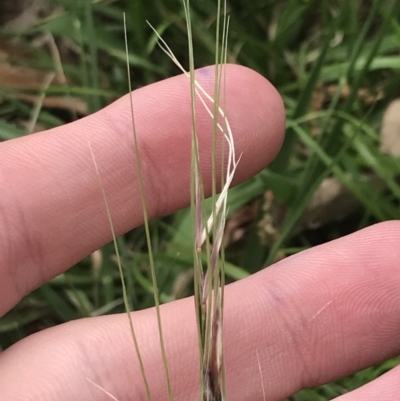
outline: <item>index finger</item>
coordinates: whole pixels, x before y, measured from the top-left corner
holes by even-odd
[[[1,144],[2,164],[0,168],[0,180],[3,191],[0,201],[2,216],[0,231],[0,316],[29,292],[44,282],[54,277],[90,253],[111,240],[111,233],[87,138],[90,140],[106,193],[117,236],[142,223],[142,214],[134,154],[129,98],[126,96],[100,112],[72,124]],[[190,89],[186,77],[180,76],[134,91],[135,119],[138,136],[149,216],[164,215],[188,204],[190,200],[190,157],[191,133]],[[226,110],[235,138],[236,151],[243,154],[236,176],[236,183],[261,170],[276,154],[281,144],[284,128],[284,111],[280,97],[271,84],[258,74],[246,68],[232,65],[227,67],[226,80]],[[210,165],[212,121],[204,109],[198,108],[198,132],[206,192],[210,189]],[[202,70],[198,77],[204,88],[213,94],[213,68]]]

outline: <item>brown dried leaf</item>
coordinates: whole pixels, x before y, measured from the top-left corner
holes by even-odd
[[[295,228],[295,232],[300,232],[304,230],[314,229],[330,223],[343,220],[358,210],[361,205],[358,199],[354,196],[352,192],[339,182],[337,178],[333,177],[329,177],[324,180],[313,196],[307,208]],[[381,191],[384,186],[383,182],[376,175],[372,174],[370,175],[365,175],[364,179],[369,182],[373,190]]]
[[[87,103],[80,98],[75,97],[63,96],[49,96],[44,98],[42,103],[44,107],[73,111],[81,115],[87,115],[88,113]],[[20,93],[16,93],[15,96],[17,98],[24,101],[35,104],[38,100],[39,96],[35,95],[31,95]]]
[[[31,103],[36,104],[40,95],[24,93],[21,90],[42,90],[48,76],[49,72],[43,71],[21,66],[15,66],[7,62],[2,62],[0,65],[0,87],[10,89],[15,98]],[[74,111],[81,115],[86,115],[88,111],[86,102],[80,98],[64,96],[46,96],[42,102],[45,107],[69,110]],[[54,79],[51,86],[64,86],[64,80],[62,76]]]
[[[226,247],[241,240],[245,234],[247,230],[247,226],[254,220],[257,214],[258,202],[253,202],[252,204],[244,206],[235,211],[232,215],[227,221],[225,229],[224,238],[224,247]]]
[[[9,30],[20,32],[25,31],[37,24],[45,15],[48,15],[55,6],[48,0],[2,0],[0,3],[0,25],[4,25]]]
[[[301,231],[309,229],[314,229],[333,221],[339,221],[351,214],[359,207],[359,202],[350,191],[346,188],[334,176],[323,180],[320,186],[313,196],[306,210],[296,227],[296,231]]]
[[[22,90],[39,90],[42,88],[48,74],[48,72],[34,69],[27,67],[11,65],[9,62],[0,63],[0,87],[4,88]],[[53,86],[61,86],[62,84],[56,77],[53,82]]]
[[[390,104],[386,110],[383,118],[380,135],[381,135],[381,152],[387,154],[394,156],[400,156],[400,99],[397,99]]]

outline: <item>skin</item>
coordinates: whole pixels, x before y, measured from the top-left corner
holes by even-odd
[[[263,400],[263,386],[268,400],[280,400],[305,387],[314,386],[342,377],[398,354],[400,350],[400,247],[400,223],[392,221],[379,224],[343,238],[298,254],[250,277],[227,287],[224,336],[229,400]],[[118,235],[142,223],[141,211],[132,140],[129,99],[124,97],[98,113],[66,126],[0,144],[1,163],[0,168],[0,317],[12,308],[23,296],[62,272],[111,239],[110,229],[89,146],[90,141],[104,184]],[[145,393],[125,314],[73,321],[28,337],[0,354],[0,400],[111,400],[92,381],[120,400],[145,400]],[[190,130],[189,88],[185,77],[180,76],[134,91],[135,112],[147,199],[151,216],[164,215],[189,204]],[[278,93],[263,77],[248,69],[237,66],[227,66],[227,112],[235,138],[237,153],[243,154],[236,176],[236,184],[266,167],[279,150],[284,132],[284,108]],[[197,351],[193,299],[185,299],[162,306],[163,325],[175,399],[192,401],[197,398]],[[141,349],[154,401],[167,399],[156,329],[155,311],[151,309],[133,313]],[[367,386],[337,398],[343,401],[395,400],[400,392],[400,369],[395,368]],[[199,107],[200,149],[206,188],[210,189],[210,121],[205,112]],[[213,85],[213,68],[199,70],[198,79],[211,92]]]

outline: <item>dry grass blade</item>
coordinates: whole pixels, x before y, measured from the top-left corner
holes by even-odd
[[[104,202],[111,231],[112,235],[114,248],[116,253],[117,263],[119,271],[122,286],[123,298],[125,309],[127,313],[129,324],[130,329],[135,349],[136,354],[138,358],[141,373],[143,378],[148,400],[151,400],[151,396],[150,389],[146,376],[144,366],[139,347],[135,332],[134,326],[127,294],[127,291],[123,272],[122,263],[119,250],[110,208],[108,202],[104,186],[90,141],[88,138],[88,143],[93,162]]]
[[[227,196],[238,162],[236,157],[232,132],[224,111],[220,106],[221,87],[225,88],[223,80],[225,73],[228,26],[228,20],[226,16],[226,2],[221,6],[222,1],[218,0],[216,44],[215,84],[213,97],[209,95],[195,78],[193,47],[191,29],[190,0],[184,0],[184,6],[187,23],[190,71],[186,72],[179,63],[165,42],[161,40],[161,46],[164,50],[189,79],[190,83],[192,104],[192,202],[195,242],[193,251],[195,275],[195,297],[199,338],[201,391],[200,399],[207,401],[226,400],[225,370],[223,360],[222,328],[223,324],[223,288],[224,278],[222,242],[226,218]],[[197,145],[196,118],[196,99],[199,99],[213,121],[212,144],[212,211],[209,217],[205,218],[206,212],[203,205],[204,193],[200,168],[200,158]],[[222,135],[222,144],[227,143],[228,147],[228,157],[226,169],[224,157],[220,167],[222,172],[221,177],[217,176],[217,150],[218,139]],[[207,255],[207,268],[203,269],[202,258],[203,246]],[[219,43],[221,14],[223,19],[222,36],[222,47]],[[219,177],[220,181],[221,193],[217,198],[216,190]],[[213,111],[208,107],[207,101],[213,105]],[[222,117],[223,125],[218,121]],[[218,150],[224,152],[224,146]]]
[[[187,23],[190,66],[188,73],[181,65],[168,46],[152,27],[159,39],[160,46],[188,78],[191,92],[192,132],[192,205],[195,241],[193,250],[194,260],[195,296],[199,337],[201,400],[216,401],[226,399],[225,372],[223,361],[223,346],[222,342],[224,281],[223,254],[222,246],[227,210],[227,194],[240,158],[236,157],[233,137],[229,122],[219,100],[222,93],[226,93],[224,83],[227,47],[228,23],[226,16],[226,2],[222,8],[220,0],[218,1],[215,85],[213,97],[207,93],[195,78],[194,61],[189,0],[183,0]],[[167,384],[169,401],[173,401],[173,396],[163,335],[156,276],[150,233],[147,209],[137,136],[135,126],[134,108],[130,80],[130,71],[127,63],[130,99],[132,127],[142,206],[148,249],[150,269],[152,277],[161,351]],[[213,122],[212,143],[212,192],[213,208],[208,217],[204,205],[203,177],[201,173],[196,126],[196,102],[198,98]],[[103,196],[113,236],[124,293],[125,306],[129,315],[129,307],[125,292],[124,279],[111,216],[104,188],[91,147],[90,148]],[[152,398],[135,334],[133,323],[130,316],[129,320],[136,351],[141,368],[148,399]],[[217,176],[217,151],[225,152],[225,147],[217,150],[217,143],[227,144],[227,161],[223,156],[220,168],[222,172],[221,176]],[[126,30],[126,21],[124,17],[126,55],[128,53]],[[207,254],[207,266],[203,266],[203,251]],[[216,192],[218,186],[222,189],[218,197]],[[222,35],[220,20],[223,13]],[[222,36],[222,46],[218,43]]]
[[[110,399],[111,400],[116,401],[120,401],[110,393],[96,383],[91,380],[92,379],[86,378],[87,381],[97,388],[102,392],[107,395]]]
[[[167,383],[168,395],[169,400],[173,401],[174,397],[173,396],[167,358],[163,334],[160,307],[160,303],[156,276],[154,258],[152,248],[146,199],[145,194],[142,171],[140,153],[139,151],[137,133],[135,123],[133,99],[131,84],[130,67],[129,65],[128,54],[129,56],[126,23],[126,17],[124,13],[124,26],[127,68],[129,91],[133,138],[134,138],[134,147],[138,173],[141,199],[146,237],[147,244],[148,248],[149,262],[152,280],[155,306],[157,319],[157,323],[164,370]],[[148,398],[151,399],[150,391],[148,390]],[[146,383],[147,389],[148,385],[144,374],[144,378]]]
[[[55,73],[49,73],[46,77],[45,81],[43,85],[42,91],[37,101],[33,110],[32,111],[32,115],[28,125],[27,131],[29,134],[33,133],[39,116],[41,110],[43,105],[43,101],[44,101],[46,95],[46,91],[49,87],[55,76]]]
[[[207,93],[201,85],[195,78],[190,11],[190,0],[183,1],[187,23],[190,71],[186,71],[179,62],[167,44],[149,23],[158,38],[160,47],[189,79],[191,91],[192,125],[192,209],[195,241],[193,253],[194,257],[195,297],[199,341],[201,390],[200,399],[209,401],[226,399],[225,380],[224,374],[222,337],[223,317],[223,290],[224,278],[222,241],[226,217],[226,210],[228,190],[232,182],[239,160],[236,156],[232,131],[225,113],[219,103],[221,89],[224,85],[227,46],[228,28],[229,23],[226,14],[226,1],[222,7],[218,0],[216,59],[215,87],[213,96]],[[211,214],[207,217],[203,206],[204,194],[200,164],[196,126],[196,98],[200,101],[214,123],[212,135],[212,190],[213,208]],[[221,135],[228,146],[228,156],[226,169],[224,156],[222,159],[220,183],[221,191],[217,197],[216,192],[218,179],[216,162],[217,158],[217,147],[218,139]],[[208,261],[206,269],[203,266],[202,257],[203,247],[205,247]],[[221,13],[223,14],[222,39],[222,46],[219,45]],[[224,146],[220,151],[224,152]]]

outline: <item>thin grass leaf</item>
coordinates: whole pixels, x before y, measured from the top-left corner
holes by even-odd
[[[119,271],[121,281],[123,296],[124,304],[128,319],[131,333],[135,348],[136,354],[138,358],[140,369],[144,383],[148,400],[151,401],[151,397],[150,388],[146,376],[144,366],[136,336],[128,298],[124,276],[122,266],[117,240],[115,233],[111,212],[108,202],[103,182],[102,181],[98,167],[93,151],[90,141],[88,139],[88,143],[93,162],[101,191],[104,202],[111,231],[113,240],[114,248],[116,253],[117,263]]]
[[[27,133],[23,130],[12,124],[0,119],[0,138],[4,140],[7,140],[17,138],[25,135]]]
[[[111,393],[107,391],[102,387],[97,384],[90,379],[91,378],[86,377],[86,380],[101,391],[102,392],[108,397],[109,397],[109,399],[114,401],[118,401],[118,399],[111,394]]]
[[[60,294],[52,288],[50,284],[46,284],[40,287],[40,291],[45,297],[58,315],[65,321],[75,320],[79,317],[79,313],[72,308]]]
[[[131,84],[130,70],[128,60],[127,62],[127,67],[131,116],[133,137],[134,141],[135,153],[138,174],[142,208],[144,220],[144,224],[148,249],[149,262],[153,286],[154,299],[156,311],[160,345],[161,349],[165,375],[167,383],[168,395],[170,401],[173,401],[173,396],[167,358],[163,334],[161,314],[160,311],[160,305],[157,282],[155,270],[154,255],[153,255],[147,208],[141,164],[140,152],[139,151],[137,133],[135,123],[133,99]],[[126,54],[129,55],[128,46],[125,13],[124,15],[124,26],[125,38]],[[143,369],[143,374],[146,384],[146,389],[149,400],[151,400],[150,391]]]

